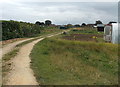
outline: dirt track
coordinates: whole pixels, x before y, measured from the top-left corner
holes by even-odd
[[[0,42],[0,87],[2,83],[2,57],[6,54],[13,50],[14,49],[16,45],[28,40],[33,39],[31,38],[27,39],[19,41],[18,41],[5,45],[2,47],[2,42]]]
[[[31,61],[29,57],[29,55],[34,45],[41,40],[45,38],[41,38],[41,39],[36,40],[30,43],[23,46],[20,50],[18,54],[15,58],[11,60],[12,64],[12,69],[8,75],[7,75],[5,79],[7,79],[5,86],[6,85],[36,85],[38,84],[33,74],[33,72],[30,67],[30,61]]]
[[[12,68],[12,70],[8,73],[4,79],[6,83],[4,84],[7,85],[38,85],[38,84],[35,77],[33,72],[31,68],[30,69],[30,64],[31,60],[29,56],[31,52],[34,45],[38,42],[44,39],[45,38],[41,38],[41,39],[36,40],[28,44],[27,44],[20,48],[20,50],[17,56],[11,60]],[[51,37],[62,33],[58,33],[59,34],[50,35],[46,37]]]
[[[38,85],[38,84],[35,77],[33,72],[31,68],[30,69],[30,64],[31,60],[29,56],[31,52],[34,45],[38,42],[44,39],[45,38],[42,38],[38,39],[32,42],[27,44],[20,48],[20,49],[17,56],[14,56],[16,57],[12,59],[11,62],[12,66],[11,64],[12,69],[4,78],[5,83],[3,84],[6,85]],[[62,33],[58,33],[56,34],[49,35],[46,37],[51,37]]]
[[[0,55],[4,56],[2,55],[6,54],[12,50],[13,50],[16,45],[28,40],[32,39],[34,38],[30,38],[28,39],[27,39],[19,41],[14,42],[6,45],[2,48],[0,48],[1,52],[0,53]]]

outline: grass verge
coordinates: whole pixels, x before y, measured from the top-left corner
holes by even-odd
[[[53,38],[49,39],[47,38],[36,44],[33,49],[30,56],[32,61],[31,66],[34,71],[36,77],[38,82],[42,85],[113,85],[118,84],[118,50],[118,46],[114,44],[106,43],[100,43],[80,41],[74,41],[62,40]]]

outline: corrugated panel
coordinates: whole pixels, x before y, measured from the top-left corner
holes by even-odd
[[[113,44],[117,44],[120,43],[118,40],[120,37],[120,33],[117,32],[120,32],[120,29],[118,27],[118,23],[113,23],[112,26],[112,42]]]

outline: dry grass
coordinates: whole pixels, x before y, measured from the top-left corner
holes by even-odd
[[[76,41],[72,41],[57,39],[52,38],[50,39],[46,39],[37,44],[36,45],[33,50],[31,54],[32,62],[32,67],[35,73],[35,75],[39,83],[47,85],[65,85],[63,84],[70,85],[109,85],[118,84],[118,55],[117,57],[118,50],[118,46],[113,44],[99,43],[92,42],[88,42],[82,41],[84,42]]]

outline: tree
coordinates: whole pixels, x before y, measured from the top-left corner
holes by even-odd
[[[29,37],[39,35],[41,31],[41,29],[44,29],[44,27],[41,27],[39,24],[38,26],[39,22],[36,22],[36,24],[28,23],[24,22],[20,22],[14,21],[10,20],[12,21],[2,21],[2,40],[14,39],[15,38]]]
[[[41,24],[38,20],[35,24],[40,25]]]
[[[74,26],[71,24],[67,24],[66,27],[68,28],[72,28]]]
[[[44,22],[41,22],[40,25],[44,25]]]
[[[53,23],[49,20],[46,20],[45,23],[45,25],[49,26],[50,25]]]
[[[85,22],[84,24],[83,22],[81,26],[86,26]]]
[[[45,22],[40,22],[38,20],[35,24],[42,26],[46,25],[43,23]]]
[[[99,20],[97,21],[96,21],[95,25],[100,24],[104,24]]]

